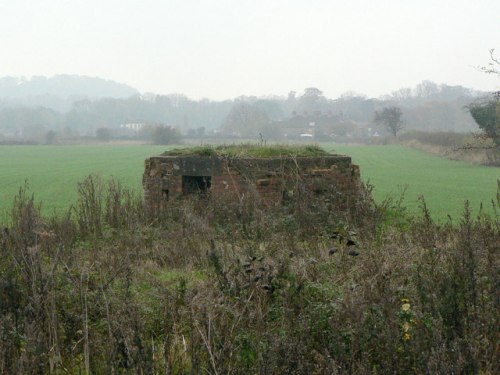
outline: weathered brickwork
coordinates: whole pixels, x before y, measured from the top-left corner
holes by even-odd
[[[358,166],[352,164],[350,156],[332,155],[317,157],[248,158],[226,158],[211,156],[191,155],[187,156],[156,156],[145,160],[145,171],[143,177],[143,185],[147,204],[159,207],[165,207],[170,199],[193,193],[227,194],[228,193],[240,196],[251,190],[258,193],[264,202],[280,202],[290,192],[299,187],[308,189],[312,192],[319,194],[333,192],[352,197],[358,193],[360,185],[359,170]]]

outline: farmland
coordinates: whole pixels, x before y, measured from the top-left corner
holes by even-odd
[[[406,188],[404,203],[410,213],[418,211],[418,196],[424,196],[433,216],[438,219],[445,219],[448,213],[455,219],[462,212],[464,200],[469,200],[475,213],[482,202],[486,210],[491,212],[491,200],[495,197],[500,168],[482,167],[431,156],[415,150],[398,146],[349,146],[325,144],[326,149],[352,156],[354,162],[360,165],[363,181],[369,181],[375,187],[374,194],[377,201],[381,201],[389,195],[397,196]],[[96,173],[105,178],[114,177],[124,185],[140,192],[143,162],[148,156],[158,154],[165,150],[165,146],[155,146],[122,145],[118,146],[6,146],[0,148],[0,208],[4,213],[10,206],[17,189],[27,181],[29,190],[35,194],[35,201],[42,202],[42,208],[45,213],[64,210],[76,200],[76,185],[89,174]]]
[[[406,189],[403,203],[411,214],[419,210],[418,196],[422,195],[435,218],[442,219],[449,213],[455,220],[462,213],[465,200],[470,201],[473,212],[477,213],[482,201],[485,212],[491,212],[492,207],[491,202],[495,197],[497,189],[497,181],[500,177],[500,168],[479,166],[461,162],[453,161],[431,155],[412,149],[400,146],[373,146],[369,147],[335,146],[335,151],[348,154],[361,168],[361,175],[364,181],[369,181],[374,187],[375,200],[380,201],[389,195],[397,196]]]
[[[77,193],[76,189],[77,183],[81,181],[88,175],[94,173],[98,174],[105,178],[114,177],[127,186],[139,190],[141,186],[141,181],[144,159],[151,155],[163,152],[165,147],[145,146],[13,146],[0,147],[0,169],[1,173],[0,186],[0,209],[8,208],[19,187],[27,181],[29,190],[35,194],[35,200],[43,202],[42,208],[45,213],[66,208],[76,199]]]

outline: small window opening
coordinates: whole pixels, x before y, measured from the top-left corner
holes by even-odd
[[[182,190],[183,194],[204,193],[209,191],[211,186],[211,176],[182,176]]]

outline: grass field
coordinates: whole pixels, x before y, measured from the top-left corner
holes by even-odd
[[[114,177],[127,186],[140,190],[145,158],[165,151],[165,146],[147,146],[131,145],[128,146],[0,146],[0,210],[4,210],[11,206],[12,200],[19,188],[27,180],[30,191],[35,194],[35,200],[43,202],[42,207],[45,213],[65,209],[76,200],[77,183],[81,181],[88,175],[92,173],[100,174],[105,178]]]
[[[438,219],[445,219],[448,213],[455,218],[462,212],[464,201],[468,199],[476,213],[481,201],[491,213],[491,200],[496,196],[497,180],[500,176],[500,168],[481,167],[431,156],[415,150],[399,146],[350,146],[324,145],[327,149],[352,156],[354,162],[360,165],[362,178],[371,182],[375,187],[375,198],[380,201],[390,194],[398,194],[404,186],[408,186],[404,202],[410,212],[416,212],[418,208],[418,195],[424,195],[434,217]],[[76,185],[89,174],[96,173],[106,178],[115,177],[125,185],[140,191],[144,158],[164,152],[167,147],[159,146],[118,146],[0,146],[0,210],[4,212],[11,206],[13,198],[21,185],[27,180],[30,191],[34,193],[36,200],[44,202],[42,207],[45,213],[63,210],[76,200]]]
[[[465,200],[470,201],[473,212],[478,213],[482,201],[486,213],[492,213],[492,200],[496,198],[497,186],[497,179],[500,179],[500,168],[478,166],[462,162],[448,160],[405,147],[404,146],[371,146],[367,147],[357,146],[329,146],[337,152],[350,155],[355,163],[360,165],[362,179],[371,183],[375,187],[374,194],[376,200],[380,201],[390,194],[400,194],[406,186],[404,204],[410,213],[417,212],[419,208],[418,196],[423,195],[434,219],[445,219],[448,213],[455,220],[463,211]]]

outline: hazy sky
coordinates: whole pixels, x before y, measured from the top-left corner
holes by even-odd
[[[479,72],[473,67],[490,62],[488,49],[497,48],[500,56],[500,0],[494,0],[301,0],[15,0],[0,0],[0,77],[8,75],[30,77],[34,75],[76,74],[96,76],[130,84],[143,92],[168,93],[183,93],[195,99],[205,97],[216,99],[231,98],[240,95],[285,95],[292,90],[300,92],[306,87],[319,87],[327,96],[334,97],[351,90],[373,96],[384,94],[405,86],[413,86],[423,80],[460,85],[486,90],[499,89],[500,79]]]

